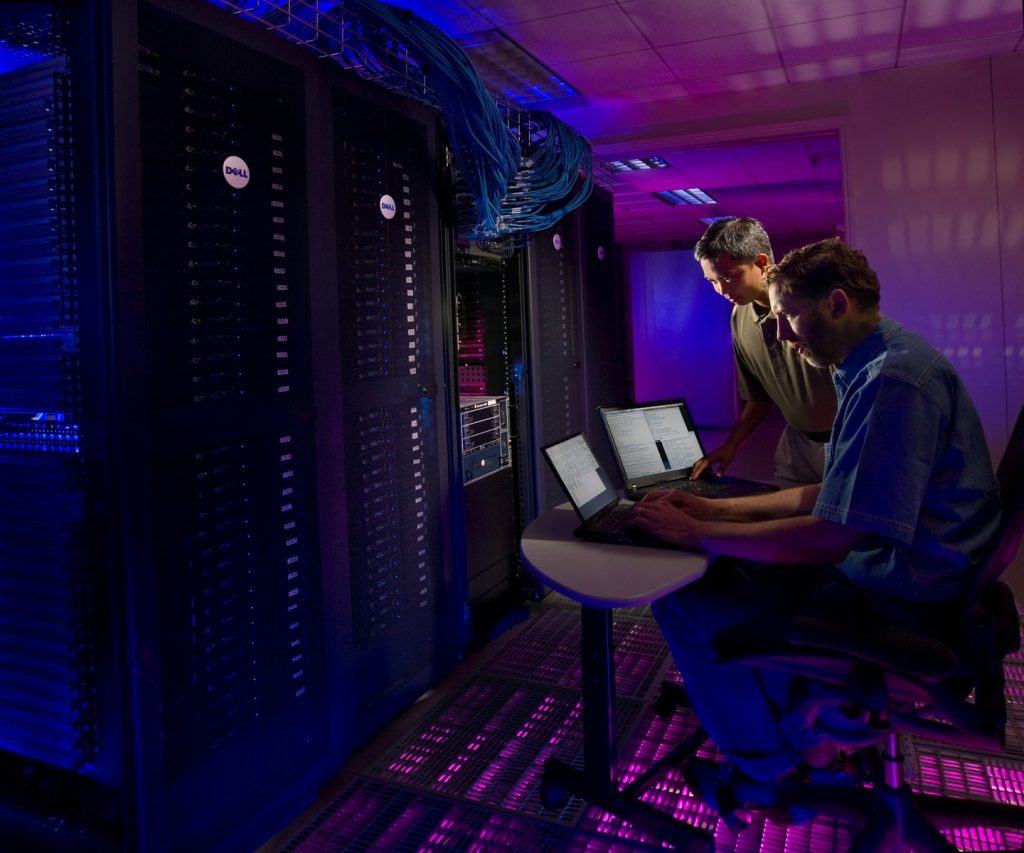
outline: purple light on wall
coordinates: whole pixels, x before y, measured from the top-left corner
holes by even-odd
[[[731,426],[736,419],[734,370],[729,322],[730,303],[717,294],[704,278],[700,267],[690,251],[636,253],[630,257],[629,268],[635,395],[638,402],[685,396],[699,426]]]

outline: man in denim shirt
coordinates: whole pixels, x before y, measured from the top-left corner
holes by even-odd
[[[780,338],[814,366],[832,366],[839,407],[827,449],[823,482],[756,497],[712,501],[670,492],[655,492],[637,506],[636,525],[684,548],[702,549],[717,557],[703,578],[651,606],[672,651],[697,714],[716,744],[738,770],[756,779],[773,780],[801,766],[821,764],[827,755],[809,732],[781,724],[791,682],[785,674],[717,663],[711,640],[720,630],[741,624],[773,637],[794,610],[827,601],[902,626],[939,631],[959,606],[1000,518],[997,485],[977,411],[953,366],[926,341],[880,313],[878,279],[861,253],[832,238],[790,252],[769,274],[769,295]],[[714,798],[705,778],[693,777],[700,794]]]

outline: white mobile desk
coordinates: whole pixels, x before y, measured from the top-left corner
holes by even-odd
[[[545,764],[541,795],[555,807],[562,791],[579,795],[588,802],[662,835],[667,831],[694,851],[711,843],[709,834],[676,821],[666,822],[666,815],[641,802],[638,795],[618,790],[616,778],[616,742],[612,608],[645,605],[701,577],[706,569],[706,555],[679,550],[585,542],[572,536],[580,521],[568,502],[545,512],[527,526],[520,540],[520,552],[528,569],[547,585],[582,604],[581,654],[584,768],[582,772],[555,759]]]

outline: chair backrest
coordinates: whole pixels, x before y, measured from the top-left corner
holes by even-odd
[[[998,683],[995,692],[1002,696],[1001,659],[1021,647],[1020,619],[1013,591],[1000,577],[1015,559],[1024,535],[1024,407],[1017,418],[1007,446],[996,473],[1000,489],[1002,520],[986,559],[973,583],[966,602],[967,631],[977,649],[988,649],[981,656],[991,658],[992,684]]]
[[[1014,559],[1018,551],[1024,531],[1024,407],[1018,415],[1007,446],[996,472],[1000,488],[1002,509],[1002,523],[975,588],[981,588],[997,580]]]

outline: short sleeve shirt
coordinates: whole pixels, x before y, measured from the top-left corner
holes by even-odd
[[[907,602],[941,602],[961,598],[999,521],[998,489],[980,419],[967,391],[951,363],[922,338],[886,317],[833,372],[839,407],[826,455],[824,479],[813,514],[826,520],[858,528],[867,534],[837,567],[855,582]]]
[[[777,339],[777,321],[770,311],[751,304],[735,307],[730,317],[739,393],[744,401],[774,402],[788,423],[803,433],[826,433],[831,429],[836,410],[836,397],[829,369],[811,366],[791,348]]]

